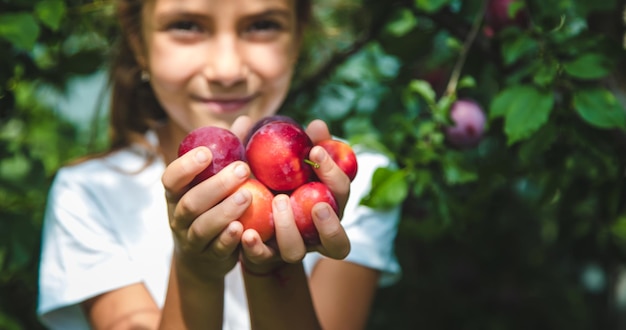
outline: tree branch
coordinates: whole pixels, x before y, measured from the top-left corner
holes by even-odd
[[[475,18],[470,31],[466,37],[458,59],[454,67],[449,81],[446,89],[444,95],[450,96],[456,92],[456,90],[460,76],[462,70],[469,51],[474,42],[482,24],[483,19],[486,5],[487,1],[483,0],[483,3]]]

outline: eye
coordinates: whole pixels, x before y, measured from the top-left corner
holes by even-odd
[[[267,19],[262,19],[264,20],[259,20],[254,22],[250,24],[246,30],[246,32],[253,32],[274,31],[281,30],[283,26],[279,23],[275,21]]]
[[[183,31],[193,32],[197,32],[201,31],[201,26],[193,21],[187,20],[180,20],[182,21],[177,21],[170,24],[169,23],[168,29],[172,30]]]

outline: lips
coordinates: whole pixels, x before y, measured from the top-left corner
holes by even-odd
[[[233,97],[223,98],[219,97],[209,98],[197,98],[197,101],[201,103],[205,106],[211,111],[217,113],[226,113],[235,112],[239,111],[248,105],[254,98],[254,96],[247,96],[245,97]]]

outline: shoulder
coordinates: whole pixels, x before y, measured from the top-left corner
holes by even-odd
[[[87,160],[77,164],[63,167],[57,171],[49,190],[45,217],[46,223],[67,222],[76,222],[80,224],[86,224],[90,218],[92,224],[99,220],[103,223],[108,216],[120,211],[124,208],[133,210],[130,204],[137,203],[140,196],[145,196],[147,191],[152,191],[159,187],[164,165],[160,160],[149,162],[148,158],[138,155],[128,150],[121,150],[105,156]]]
[[[361,145],[353,145],[353,149],[357,157],[357,161],[359,162],[359,169],[363,169],[366,171],[371,171],[374,169],[381,167],[395,166],[395,163],[392,158],[380,151]]]
[[[351,194],[355,194],[361,198],[365,196],[371,188],[372,177],[377,170],[381,168],[395,168],[397,163],[388,155],[379,150],[355,143],[352,147],[356,155],[358,168],[356,176],[351,184]]]
[[[151,157],[145,152],[140,152],[131,148],[125,148],[100,157],[89,159],[79,163],[62,167],[57,172],[52,186],[57,186],[61,184],[69,184],[90,187],[100,187],[104,188],[112,184],[113,182],[122,180],[128,184],[139,181],[146,180],[153,181],[161,173],[164,166],[162,162],[159,158]]]

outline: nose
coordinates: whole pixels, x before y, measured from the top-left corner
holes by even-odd
[[[237,41],[236,37],[228,35],[224,35],[214,39],[213,44],[208,55],[208,64],[204,74],[211,83],[219,84],[225,87],[230,87],[244,81],[247,71],[242,55],[237,45]]]

